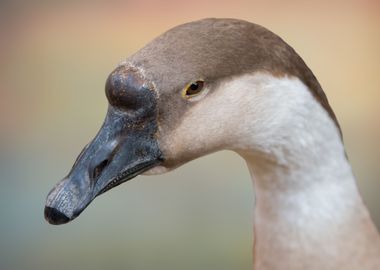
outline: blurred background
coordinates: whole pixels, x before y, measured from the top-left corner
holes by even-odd
[[[379,142],[380,134],[380,2],[375,0],[303,1],[256,1],[252,0],[216,1],[16,1],[0,1],[0,242],[0,269],[129,269],[133,270],[166,269],[219,269],[251,269],[252,222],[253,194],[249,174],[242,159],[230,152],[220,152],[190,163],[166,175],[149,177],[140,176],[96,199],[78,219],[65,226],[51,226],[44,221],[43,211],[46,195],[53,185],[66,175],[83,146],[92,139],[103,121],[107,106],[104,90],[105,79],[114,66],[167,29],[182,23],[206,17],[231,17],[244,19],[263,25],[279,35],[295,48],[319,79],[340,121],[348,154],[357,178],[360,190],[376,224],[380,227],[380,146]]]

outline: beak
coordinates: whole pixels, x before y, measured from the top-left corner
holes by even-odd
[[[157,130],[156,115],[156,98],[153,91],[140,85],[135,74],[116,69],[108,79],[106,91],[110,104],[105,121],[97,135],[82,151],[75,162],[69,174],[54,187],[48,195],[45,208],[45,219],[52,224],[61,224],[69,222],[78,216],[90,203],[95,197],[157,165],[163,160],[155,135]],[[138,94],[138,99],[132,104],[135,108],[122,108],[119,100],[127,90],[128,102],[132,100],[131,91]],[[115,92],[115,88],[119,87],[117,95],[118,102],[112,102],[111,94]]]

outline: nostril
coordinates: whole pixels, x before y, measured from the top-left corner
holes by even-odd
[[[97,179],[104,169],[109,163],[109,160],[107,159],[105,159],[94,168],[92,174],[92,179]]]

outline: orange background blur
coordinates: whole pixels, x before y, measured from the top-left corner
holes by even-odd
[[[376,223],[380,227],[380,142],[380,2],[374,0],[302,1],[116,1],[21,1],[0,1],[0,215],[0,269],[129,269],[134,270],[189,269],[251,269],[252,218],[253,194],[248,172],[243,161],[234,153],[222,152],[197,160],[166,175],[149,177],[141,176],[105,194],[93,202],[79,218],[68,225],[55,227],[44,223],[43,212],[45,197],[54,184],[66,175],[80,150],[96,133],[104,118],[107,104],[103,88],[108,73],[121,61],[167,29],[178,24],[206,17],[227,17],[240,18],[263,25],[279,35],[296,49],[316,75],[328,96],[342,127],[347,151],[358,181],[359,187]]]

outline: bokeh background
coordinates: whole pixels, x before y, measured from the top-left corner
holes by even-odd
[[[190,163],[166,175],[149,177],[141,176],[107,193],[95,200],[77,220],[64,226],[50,226],[43,220],[43,210],[45,197],[54,184],[66,175],[82,147],[95,135],[103,120],[107,106],[103,88],[107,75],[116,65],[160,33],[178,24],[206,17],[231,17],[245,19],[265,26],[281,36],[295,48],[314,72],[325,90],[341,124],[348,154],[357,178],[360,190],[376,224],[380,227],[380,141],[380,2],[375,0],[303,1],[199,1],[0,1],[0,243],[0,269],[9,270],[18,269],[129,269],[133,270],[190,269],[210,270],[251,269],[251,259],[253,193],[248,172],[242,159],[230,152],[221,152]]]

